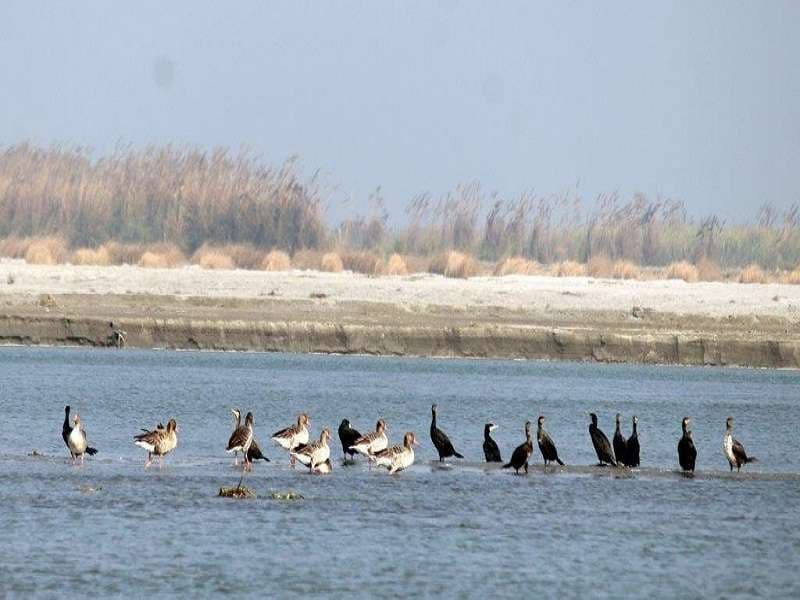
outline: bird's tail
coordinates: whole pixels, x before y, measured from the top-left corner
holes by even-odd
[[[560,458],[556,457],[556,461],[559,465],[564,466],[565,464]]]
[[[459,453],[455,451],[453,453],[455,457],[463,459],[465,457]]]
[[[755,457],[747,457],[746,463],[750,463],[759,462],[759,459]]]
[[[503,464],[502,467],[504,469],[512,467],[512,465],[509,461],[509,463]]]
[[[97,449],[96,449],[92,447],[87,447],[85,452],[91,456],[95,455],[98,452]]]

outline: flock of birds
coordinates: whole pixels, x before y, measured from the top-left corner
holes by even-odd
[[[414,432],[405,432],[402,444],[389,446],[388,427],[383,419],[378,420],[374,431],[363,435],[352,427],[348,419],[343,419],[337,430],[346,462],[359,454],[367,458],[370,466],[385,467],[392,475],[414,464],[414,448],[418,444]],[[299,462],[313,473],[329,474],[333,468],[330,456],[331,429],[323,428],[317,440],[310,441],[309,432],[310,419],[307,413],[300,413],[295,424],[275,432],[270,439],[288,452],[292,466]],[[616,414],[616,429],[612,443],[599,427],[596,414],[590,413],[589,433],[600,466],[638,467],[640,463],[640,450],[638,436],[638,417],[632,416],[632,435],[626,439],[621,430],[621,414]],[[254,437],[254,415],[249,411],[242,422],[239,409],[233,409],[234,428],[225,451],[234,454],[234,461],[238,466],[238,456],[241,452],[244,470],[249,471],[255,459],[269,462]],[[162,467],[164,457],[178,446],[177,423],[173,417],[165,426],[160,423],[152,430],[143,429],[141,433],[134,436],[134,443],[148,452],[145,467],[151,466],[154,455]],[[94,455],[98,450],[89,446],[86,431],[78,414],[70,419],[70,406],[66,406],[62,434],[73,461],[83,463],[85,455]],[[727,417],[722,449],[732,471],[758,459],[747,454],[742,444],[733,437],[733,417]],[[694,473],[697,454],[690,427],[690,418],[685,416],[682,420],[682,436],[677,444],[678,460],[683,472]],[[437,404],[431,407],[430,437],[441,461],[451,457],[464,458],[454,447],[448,436],[437,426]],[[524,428],[526,440],[514,449],[509,461],[501,467],[527,472],[533,449],[531,422],[527,421]],[[544,428],[545,416],[539,416],[537,424],[537,441],[545,466],[553,462],[563,465],[553,440]],[[487,423],[484,427],[483,451],[487,462],[503,462],[498,445],[491,436],[495,424]]]

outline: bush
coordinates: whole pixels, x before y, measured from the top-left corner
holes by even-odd
[[[585,275],[585,268],[582,264],[572,261],[566,260],[554,265],[553,270],[557,277],[580,277]]]
[[[237,268],[254,270],[261,269],[265,259],[264,252],[250,244],[231,244],[219,248],[219,251],[229,256],[233,261]]]
[[[382,273],[382,260],[377,256],[367,252],[348,252],[341,256],[342,263],[345,269],[353,272],[371,275],[376,275]]]
[[[327,272],[340,272],[344,270],[343,262],[337,253],[333,252],[328,252],[322,256],[318,269]]]
[[[535,261],[529,260],[519,256],[507,258],[496,265],[494,271],[494,275],[498,276],[515,275],[534,275],[541,274],[543,271],[540,265]]]
[[[24,258],[31,243],[33,238],[22,238],[15,236],[11,236],[0,241],[0,256],[3,256],[11,258]]]
[[[724,277],[721,269],[718,263],[705,257],[700,259],[697,263],[698,279],[701,281],[723,281]]]
[[[108,254],[111,264],[119,265],[124,264],[135,265],[139,263],[145,251],[144,245],[136,244],[122,244],[112,241],[104,244],[100,247]]]
[[[408,274],[408,270],[405,259],[400,254],[392,254],[387,263],[386,272],[387,275],[398,276],[404,276]]]
[[[599,254],[591,257],[587,264],[586,269],[588,275],[595,278],[610,278],[613,274],[613,265],[610,259],[605,254]]]
[[[85,265],[106,266],[111,264],[111,258],[107,249],[103,247],[97,249],[85,248],[81,248],[75,251],[72,255],[70,262],[75,265]]]
[[[746,284],[762,284],[767,282],[767,278],[763,270],[758,265],[752,264],[742,270],[739,275],[739,282]]]
[[[268,271],[285,271],[291,269],[291,262],[288,254],[282,251],[273,249],[263,259],[261,265],[261,269]]]
[[[445,272],[445,277],[461,278],[465,279],[471,277],[476,276],[480,274],[480,268],[477,262],[472,256],[458,252],[451,252],[448,259],[447,268]]]
[[[51,265],[59,264],[65,262],[68,252],[67,245],[62,238],[54,237],[33,238],[25,253],[25,261],[30,264]]]
[[[614,279],[635,279],[639,277],[639,269],[632,263],[628,261],[618,261],[614,263],[612,275]]]
[[[783,283],[794,285],[800,285],[800,266],[793,270],[786,273],[783,278]]]
[[[230,270],[235,269],[236,265],[232,257],[225,252],[223,248],[208,245],[204,245],[196,251],[192,257],[192,263],[199,265],[202,269],[223,270]]]
[[[296,252],[293,256],[291,261],[294,268],[304,270],[320,270],[323,254],[320,252],[315,250],[305,249]]]
[[[667,268],[665,273],[666,279],[679,279],[688,282],[696,282],[699,278],[699,273],[698,268],[686,261],[672,262]]]

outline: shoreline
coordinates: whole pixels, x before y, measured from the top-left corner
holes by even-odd
[[[127,347],[168,349],[545,360],[800,369],[800,285],[686,284],[677,281],[637,282],[583,278],[511,277],[455,280],[434,276],[370,278],[349,273],[209,271],[197,269],[156,270],[131,267],[38,267],[14,261],[0,261],[0,345],[112,346],[110,323],[127,333]],[[15,284],[5,283],[9,273],[13,273]]]

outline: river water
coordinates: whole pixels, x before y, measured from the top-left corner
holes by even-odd
[[[799,597],[800,544],[800,376],[797,372],[502,361],[446,360],[264,354],[4,348],[0,349],[0,524],[0,595],[7,597],[85,595],[97,597],[195,595],[370,597],[375,596],[516,597],[535,594],[552,596]],[[395,444],[405,431],[415,431],[421,444],[413,468],[393,476],[365,465],[343,466],[335,427],[344,416],[365,432],[384,416]],[[499,424],[494,436],[506,459],[523,438],[523,422],[542,414],[568,468],[521,476],[482,465],[482,429],[487,420]],[[269,442],[270,433],[292,423],[300,410],[311,413],[313,435],[326,425],[334,431],[334,473],[322,477],[289,468],[287,455]],[[256,436],[274,462],[257,464],[244,481],[260,495],[252,501],[217,498],[219,487],[234,485],[240,476],[224,449],[232,428],[231,407],[254,411]],[[641,470],[586,467],[596,462],[587,431],[590,410],[597,413],[608,437],[613,435],[613,413],[622,412],[627,436],[632,414],[640,416]],[[131,442],[135,432],[172,417],[179,423],[179,446],[162,468],[143,469],[144,452]],[[65,403],[78,412],[98,453],[82,467],[71,465],[60,435]],[[759,461],[731,477],[720,446],[726,416],[736,417],[735,435]],[[683,415],[693,416],[699,475],[691,480],[677,474],[676,447]],[[439,423],[465,458],[440,467],[428,434],[431,403],[439,404]],[[270,499],[270,491],[297,490],[305,499],[289,502]]]

